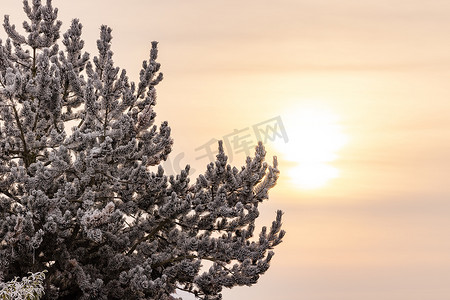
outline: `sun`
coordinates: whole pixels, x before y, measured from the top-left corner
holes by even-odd
[[[331,179],[339,177],[340,171],[331,164],[338,158],[338,151],[347,143],[348,138],[343,132],[338,115],[334,113],[329,109],[325,107],[315,106],[301,106],[292,108],[281,116],[289,141],[286,143],[277,143],[275,146],[285,160],[291,163],[291,167],[287,172],[293,184],[297,187],[303,189],[316,189],[322,187],[328,183]]]
[[[288,172],[291,181],[296,187],[307,190],[317,189],[323,186],[332,179],[339,177],[340,173],[338,169],[326,163],[299,163],[298,165],[289,169]]]

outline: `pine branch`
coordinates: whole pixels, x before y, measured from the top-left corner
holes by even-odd
[[[21,200],[17,197],[13,195],[8,191],[3,189],[0,189],[0,193],[1,193],[7,196],[12,199],[17,203],[20,203]]]

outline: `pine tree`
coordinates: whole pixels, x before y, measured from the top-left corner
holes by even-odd
[[[176,290],[188,291],[201,299],[221,299],[222,287],[253,285],[269,267],[273,247],[281,242],[284,232],[280,229],[282,212],[278,211],[270,230],[263,227],[259,236],[253,238],[259,203],[268,198],[268,190],[275,185],[279,173],[275,159],[272,167],[264,162],[265,150],[259,142],[253,158],[248,158],[240,170],[229,165],[221,143],[216,161],[209,164],[204,174],[198,176],[194,184],[189,181],[189,165],[176,176],[165,176],[161,163],[168,157],[173,143],[167,121],[155,126],[156,86],[163,78],[157,58],[157,42],[152,42],[149,59],[143,62],[138,84],[130,82],[125,71],[114,66],[111,48],[111,28],[101,26],[100,38],[97,42],[98,54],[93,59],[83,50],[82,27],[78,19],[74,19],[66,33],[60,37],[61,22],[57,20],[57,11],[49,0],[44,4],[39,0],[33,0],[31,5],[24,0],[24,10],[29,20],[23,23],[24,33],[20,33],[5,15],[3,25],[8,37],[0,45],[0,283],[47,270],[44,282],[45,299],[176,299]]]

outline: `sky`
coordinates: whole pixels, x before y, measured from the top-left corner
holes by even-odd
[[[278,208],[284,211],[284,228],[287,232],[284,242],[276,248],[271,267],[255,286],[224,290],[224,299],[389,300],[447,299],[450,292],[450,90],[448,86],[450,71],[450,1],[353,0],[206,1],[143,0],[113,1],[101,0],[55,1],[65,32],[72,18],[80,18],[87,51],[94,55],[100,26],[106,24],[112,27],[114,59],[117,65],[127,70],[131,79],[137,80],[141,62],[147,58],[152,40],[159,41],[159,58],[165,78],[158,88],[157,120],[169,120],[175,144],[172,154],[165,167],[175,172],[189,162],[197,176],[209,162],[205,150],[215,138],[228,140],[232,165],[243,165],[247,147],[233,148],[237,138],[242,144],[256,144],[256,134],[273,131],[278,133],[265,140],[269,162],[274,154],[279,158],[281,176],[268,201],[261,206],[261,216],[256,228],[270,224]],[[19,0],[2,0],[1,14],[11,14],[11,21],[19,25],[24,17]]]

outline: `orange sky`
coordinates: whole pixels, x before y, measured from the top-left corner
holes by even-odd
[[[59,7],[64,31],[73,17],[80,18],[88,51],[94,55],[100,24],[107,24],[113,28],[113,48],[116,64],[127,70],[130,77],[136,81],[142,60],[147,58],[151,40],[159,40],[159,55],[165,80],[158,86],[158,120],[169,120],[175,141],[172,163],[176,155],[184,154],[180,164],[190,163],[198,173],[209,161],[195,159],[202,154],[194,150],[214,138],[220,139],[236,130],[240,130],[279,116],[285,122],[290,150],[303,147],[294,116],[302,114],[302,108],[312,106],[327,110],[337,117],[336,124],[348,140],[336,154],[338,158],[327,163],[339,171],[340,177],[331,180],[321,188],[305,190],[293,185],[288,175],[295,162],[291,161],[272,142],[267,145],[270,155],[278,155],[282,175],[269,200],[262,208],[261,226],[271,222],[277,208],[284,209],[285,242],[277,248],[271,267],[255,287],[225,290],[224,299],[392,300],[447,299],[450,292],[450,118],[450,90],[448,86],[450,71],[450,1],[353,0],[207,1],[80,0],[75,2],[54,0],[54,5]],[[23,19],[20,1],[2,0],[1,12],[10,14],[13,22],[20,24]],[[238,156],[233,158],[233,164],[241,165]]]

